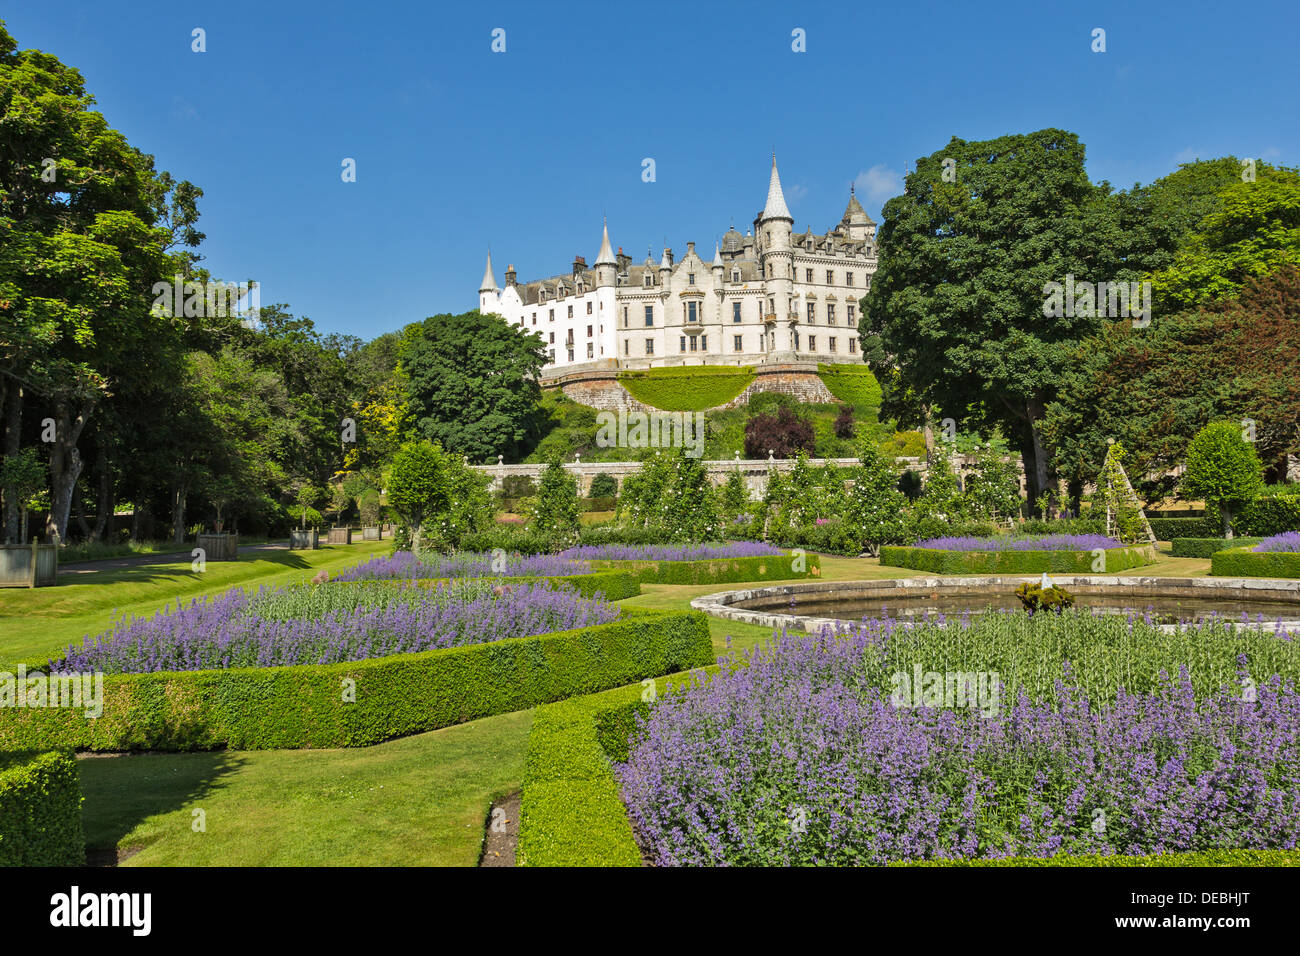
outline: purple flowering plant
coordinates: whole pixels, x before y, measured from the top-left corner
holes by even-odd
[[[458,552],[450,554],[428,553],[417,556],[409,551],[398,551],[390,556],[376,557],[341,572],[335,580],[346,582],[372,580],[425,580],[429,579],[537,576],[559,576],[586,573],[590,568],[585,563],[554,554],[523,555],[510,553],[499,556],[484,552]]]
[[[1253,552],[1284,552],[1295,553],[1300,552],[1300,532],[1292,531],[1265,538],[1252,548]]]

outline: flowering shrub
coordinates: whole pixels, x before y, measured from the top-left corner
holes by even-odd
[[[557,557],[562,559],[601,560],[692,561],[776,555],[783,554],[779,549],[765,543],[748,541],[734,541],[725,543],[690,545],[623,545],[613,544],[576,546],[561,552]]]
[[[1284,552],[1291,553],[1300,552],[1300,532],[1288,532],[1266,538],[1255,546],[1252,550],[1256,552]]]
[[[1052,692],[1035,698],[1026,687],[997,713],[922,706],[896,706],[872,672],[892,636],[881,625],[834,635],[787,635],[693,687],[660,697],[633,735],[628,761],[615,768],[631,817],[654,861],[662,865],[855,865],[909,860],[1081,854],[1139,854],[1241,847],[1294,847],[1300,822],[1300,700],[1293,678],[1274,674],[1245,693],[1237,686],[1198,695],[1186,667],[1160,675],[1152,689],[1090,697],[1077,689],[1068,666],[1059,669]],[[1238,663],[1240,680],[1247,676],[1244,654]]]
[[[1053,535],[1003,537],[937,537],[917,542],[913,547],[926,549],[969,552],[994,551],[1090,551],[1097,548],[1106,549],[1124,547],[1117,541],[1102,535],[1092,534],[1059,534]]]
[[[113,630],[78,647],[71,646],[62,660],[50,662],[54,672],[144,673],[353,661],[567,630],[611,622],[619,617],[619,609],[601,599],[590,599],[543,584],[502,586],[483,581],[424,588],[397,588],[377,583],[343,587],[264,588],[253,596],[240,589],[116,625]]]
[[[386,580],[402,579],[477,578],[493,576],[560,576],[586,572],[590,567],[580,562],[549,554],[528,555],[508,554],[497,560],[491,553],[463,552],[449,554],[425,553],[417,556],[408,551],[397,551],[391,556],[377,557],[341,572],[335,580],[341,581]]]

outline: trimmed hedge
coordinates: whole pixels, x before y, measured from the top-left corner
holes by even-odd
[[[1210,538],[1218,536],[1223,532],[1219,522],[1202,517],[1196,518],[1148,518],[1149,522],[1156,539],[1164,541],[1172,541],[1179,538]]]
[[[85,845],[81,815],[82,796],[75,758],[68,752],[0,754],[0,866],[81,866],[85,864]]]
[[[625,371],[618,373],[618,381],[635,399],[653,408],[668,411],[702,411],[724,405],[736,398],[751,384],[754,378],[753,366],[681,366],[638,371]]]
[[[847,404],[863,409],[869,408],[878,409],[881,403],[882,395],[881,387],[868,366],[864,365],[818,363],[818,375],[834,397]]]
[[[806,568],[801,572],[792,569],[794,558],[791,554],[689,561],[592,560],[591,564],[594,570],[611,569],[620,570],[635,576],[639,583],[648,583],[682,585],[719,584],[776,580],[788,580],[820,576],[820,557],[816,554],[810,553],[803,556]]]
[[[545,583],[555,587],[571,587],[586,599],[602,595],[607,601],[614,602],[641,594],[640,581],[637,575],[627,571],[615,570],[605,570],[582,574],[555,576],[496,576],[485,578],[386,579],[376,581],[341,581],[332,583],[342,586],[364,583],[382,583],[397,587],[412,585],[430,587],[454,582],[459,583],[476,580],[488,580],[524,584]]]
[[[1094,556],[1091,551],[1006,551],[966,552],[887,545],[881,547],[879,563],[883,566],[902,567],[940,574],[1036,574],[1044,571],[1076,574],[1113,573],[1154,563],[1155,557],[1151,548],[1147,545],[1105,549],[1105,572],[1092,571]]]
[[[994,859],[909,861],[890,864],[891,866],[958,867],[1108,867],[1131,868],[1168,867],[1283,867],[1300,866],[1300,850],[1220,849],[1139,856],[1123,855],[1060,855],[1048,858],[1012,857]]]
[[[1210,538],[1176,538],[1171,541],[1171,555],[1177,557],[1209,558],[1219,551],[1225,550],[1236,547],[1243,547],[1258,544],[1261,538],[1237,538],[1229,539],[1218,537]]]
[[[1211,574],[1220,576],[1243,577],[1291,578],[1300,578],[1300,552],[1254,552],[1246,548],[1234,548],[1217,552],[1211,556]]]
[[[636,715],[647,710],[638,684],[537,709],[529,738],[522,791],[517,858],[519,866],[641,866],[643,861],[609,761],[627,760],[628,738],[635,726]],[[657,683],[659,692],[691,679],[690,674],[677,674]]]
[[[109,675],[104,677],[104,710],[96,720],[68,708],[36,710],[7,709],[0,716],[0,748],[69,748],[93,750],[157,749],[162,750],[303,748],[361,746],[584,694],[714,662],[706,616],[698,612],[629,611],[618,621],[592,627],[481,644],[333,664]],[[343,700],[350,685],[355,702]]]

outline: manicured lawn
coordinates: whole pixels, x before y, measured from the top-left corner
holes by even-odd
[[[193,572],[189,558],[172,563],[61,574],[58,586],[34,589],[0,589],[0,668],[59,652],[70,643],[78,642],[87,634],[97,634],[106,629],[115,616],[149,615],[172,601],[219,593],[236,586],[278,585],[306,580],[322,569],[334,572],[392,548],[389,541],[323,547],[316,551],[270,551],[247,555],[234,562],[208,562],[204,573]]]
[[[83,816],[88,848],[144,849],[123,862],[128,866],[357,866],[476,865],[487,811],[493,799],[519,789],[532,710],[488,718],[366,748],[339,750],[216,752],[89,757],[78,760],[85,800]],[[195,832],[195,810],[204,810],[205,832]]]

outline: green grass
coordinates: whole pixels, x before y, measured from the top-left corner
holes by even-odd
[[[274,551],[245,555],[235,562],[208,562],[203,573],[192,571],[188,554],[180,562],[60,574],[58,586],[34,589],[0,589],[0,667],[59,652],[70,643],[78,642],[87,634],[96,635],[107,629],[115,616],[150,615],[170,602],[220,593],[236,586],[277,585],[305,581],[324,568],[332,573],[391,548],[391,542],[380,541],[324,547],[316,551]]]
[[[653,408],[671,411],[702,411],[724,405],[739,396],[754,380],[753,366],[724,367],[720,366],[690,366],[619,372],[618,382],[637,400]]]
[[[478,860],[487,810],[493,800],[519,788],[532,710],[495,716],[359,750],[216,752],[84,758],[78,761],[85,798],[83,817],[88,849],[141,850],[124,865],[155,866],[473,866]],[[196,810],[204,811],[205,832],[195,832]]]

